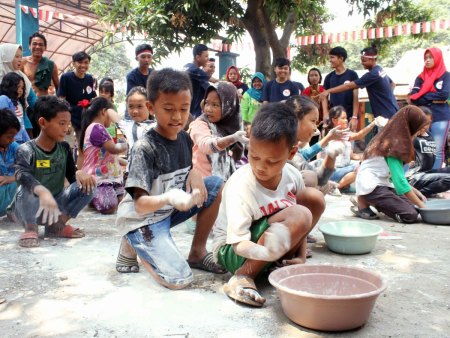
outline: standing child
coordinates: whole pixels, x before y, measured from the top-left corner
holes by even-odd
[[[241,99],[244,93],[248,90],[248,86],[240,80],[241,76],[239,72],[239,69],[235,66],[231,66],[227,69],[226,74],[226,80],[234,85],[237,91],[239,98],[240,99]]]
[[[309,86],[303,90],[301,94],[309,97],[313,99],[319,106],[319,124],[326,125],[328,118],[328,103],[329,103],[327,98],[321,101],[315,97],[326,89],[321,85],[322,79],[322,74],[318,68],[311,68],[308,72],[307,81],[308,79]],[[312,144],[317,143],[317,141],[312,143]]]
[[[14,139],[15,135],[20,131],[20,124],[16,116],[8,109],[0,109],[0,216],[5,216],[7,206],[12,202],[16,189],[16,184],[14,174],[14,166],[16,158],[16,152],[19,145]]]
[[[80,149],[83,154],[83,162],[82,167],[84,171],[96,177],[97,191],[91,203],[95,209],[103,214],[110,214],[116,211],[118,204],[124,193],[122,171],[119,161],[118,154],[126,152],[127,148],[127,143],[121,143],[115,144],[112,138],[106,129],[114,118],[115,113],[111,101],[101,97],[94,99],[83,114],[83,120],[81,130]]]
[[[254,119],[250,135],[249,154],[249,163],[236,171],[226,183],[214,232],[213,248],[215,260],[234,275],[224,287],[225,293],[233,300],[257,307],[263,306],[265,300],[259,293],[255,286],[254,279],[272,262],[282,259],[281,264],[295,264],[304,263],[306,259],[306,237],[323,212],[325,204],[323,196],[317,189],[305,187],[300,173],[292,166],[285,163],[294,156],[297,150],[297,117],[284,103],[265,104]],[[300,204],[314,207],[312,212]]]
[[[264,85],[262,99],[263,103],[272,102],[278,102],[287,100],[290,97],[294,95],[299,95],[300,93],[299,87],[290,80],[290,60],[283,58],[277,58],[275,61],[275,66],[274,71],[276,75],[276,79],[268,82]]]
[[[11,207],[11,212],[16,221],[25,227],[25,231],[20,237],[19,245],[26,247],[34,247],[39,245],[38,234],[38,225],[45,225],[46,236],[53,237],[77,238],[85,236],[83,231],[66,223],[69,219],[74,217],[92,200],[95,189],[95,178],[76,168],[68,144],[63,141],[70,124],[70,114],[68,105],[65,101],[53,96],[40,96],[35,105],[35,111],[41,131],[38,137],[23,144],[18,148],[16,159],[16,177],[19,187]],[[65,178],[71,184],[64,189]]]
[[[5,75],[2,80],[0,86],[0,109],[4,108],[8,109],[15,114],[19,121],[21,126],[20,131],[16,134],[15,141],[19,143],[23,143],[29,140],[30,138],[25,128],[24,116],[26,116],[25,87],[25,83],[22,77],[16,73],[12,72]]]
[[[112,79],[108,77],[107,77],[100,79],[99,86],[99,96],[103,97],[111,101],[114,110],[117,112],[117,107],[114,102],[114,83]],[[117,140],[117,128],[115,123],[111,123],[109,127],[107,129],[109,134],[110,134],[116,144]]]
[[[419,191],[411,186],[405,177],[403,165],[414,159],[413,139],[430,121],[419,107],[409,105],[399,110],[371,142],[366,150],[356,178],[356,190],[358,206],[352,207],[352,211],[356,216],[366,219],[375,219],[379,217],[369,208],[372,206],[398,222],[413,223],[417,220],[418,213],[414,206],[424,207],[426,199]]]
[[[213,262],[212,255],[206,251],[206,241],[217,216],[223,182],[220,178],[213,176],[202,179],[201,175],[192,167],[192,142],[189,136],[183,129],[188,119],[192,95],[191,83],[186,73],[169,69],[152,72],[147,82],[149,108],[156,117],[156,127],[150,130],[133,145],[129,161],[129,174],[126,184],[126,194],[118,209],[117,225],[124,227],[123,236],[115,269],[121,273],[138,272],[139,268],[136,257],[138,256],[153,278],[159,283],[171,289],[185,288],[193,279],[191,268],[197,268],[216,273],[224,273],[223,269]],[[175,245],[170,233],[170,228],[188,219],[198,213],[197,226],[187,261]]]
[[[155,122],[151,116],[148,107],[147,92],[145,88],[140,86],[138,86],[131,89],[127,96],[126,102],[127,106],[127,110],[131,120],[123,120],[119,121],[118,126],[122,131],[128,143],[130,151],[136,141],[142,137],[149,129],[155,126]]]
[[[264,75],[260,72],[256,72],[253,77],[251,84],[251,88],[246,91],[243,95],[241,102],[241,112],[244,125],[251,125],[256,113],[262,104],[263,87],[266,82]]]
[[[226,181],[231,174],[235,171],[234,159],[239,160],[243,151],[243,147],[242,143],[248,140],[245,136],[245,132],[241,128],[241,119],[239,111],[239,99],[234,86],[226,82],[221,81],[217,86],[210,86],[207,90],[204,102],[203,114],[190,124],[189,133],[194,143],[193,152],[193,167],[205,177],[213,175],[221,177]],[[229,154],[230,150],[233,154],[233,158]]]

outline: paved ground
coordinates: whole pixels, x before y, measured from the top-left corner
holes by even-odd
[[[253,309],[236,304],[223,295],[222,286],[231,275],[216,275],[195,271],[195,281],[191,288],[179,291],[170,291],[159,286],[152,280],[144,269],[138,274],[124,275],[116,273],[114,265],[120,237],[114,227],[114,216],[101,216],[87,209],[72,223],[84,228],[87,234],[86,238],[73,240],[42,240],[40,248],[22,249],[16,243],[22,230],[4,219],[0,221],[0,298],[6,298],[6,302],[0,305],[0,337],[247,337],[450,337],[450,226],[436,226],[425,224],[403,225],[386,220],[376,221],[390,234],[400,236],[402,239],[379,239],[376,248],[371,254],[356,256],[343,256],[328,251],[319,232],[315,231],[320,241],[312,247],[314,256],[307,263],[336,263],[363,267],[381,273],[388,282],[388,288],[378,300],[367,324],[360,329],[342,334],[329,334],[308,330],[289,321],[283,313],[275,290],[266,281],[259,284],[263,294],[268,300],[263,309]],[[327,197],[327,209],[321,222],[333,220],[353,219],[350,213],[348,197]],[[192,236],[186,233],[183,224],[174,229],[174,237],[182,251],[187,253]]]

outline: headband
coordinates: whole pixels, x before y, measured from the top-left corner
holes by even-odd
[[[140,51],[140,52],[136,54],[136,57],[143,54],[148,54],[153,55],[152,51],[148,49],[144,49],[146,50]]]

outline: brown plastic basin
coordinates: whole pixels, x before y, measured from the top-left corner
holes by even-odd
[[[379,294],[385,290],[386,284],[380,275],[362,268],[332,265],[292,265],[275,270],[269,276],[269,282],[277,289],[281,302],[283,310],[287,317],[299,325],[316,330],[327,331],[341,331],[353,329],[364,325],[368,319]]]

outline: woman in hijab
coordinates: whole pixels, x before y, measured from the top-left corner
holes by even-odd
[[[432,169],[440,169],[445,159],[445,146],[448,134],[450,122],[450,109],[447,101],[450,94],[450,74],[446,69],[443,58],[442,51],[438,48],[430,48],[425,51],[424,58],[424,67],[422,72],[416,79],[413,88],[408,97],[408,102],[420,106],[427,106],[432,112],[432,123],[430,131],[436,142],[435,162]]]
[[[356,179],[357,206],[352,207],[352,211],[356,216],[366,219],[375,219],[379,217],[369,208],[373,205],[378,211],[399,222],[408,223],[414,223],[419,215],[414,206],[424,207],[426,199],[419,191],[411,186],[405,177],[403,165],[414,159],[415,154],[413,140],[430,121],[419,107],[409,105],[401,109],[392,117],[388,123],[375,137],[368,146],[364,154]]]
[[[252,78],[251,87],[243,95],[241,102],[241,110],[242,118],[245,124],[251,124],[255,115],[256,111],[261,107],[262,103],[262,91],[263,87],[266,82],[264,75],[260,72],[256,72]]]
[[[14,72],[21,76],[23,78],[25,85],[25,98],[29,108],[30,107],[32,110],[37,99],[37,98],[32,88],[32,84],[28,78],[20,69],[21,64],[22,60],[22,48],[19,44],[3,43],[0,46],[0,82],[7,73]],[[29,130],[33,128],[28,116],[25,112],[23,115],[24,117],[25,128]]]
[[[241,77],[238,68],[235,66],[231,66],[227,69],[226,74],[226,79],[227,81],[232,83],[236,88],[238,92],[239,99],[242,99],[243,94],[248,90],[248,86],[240,80]]]

